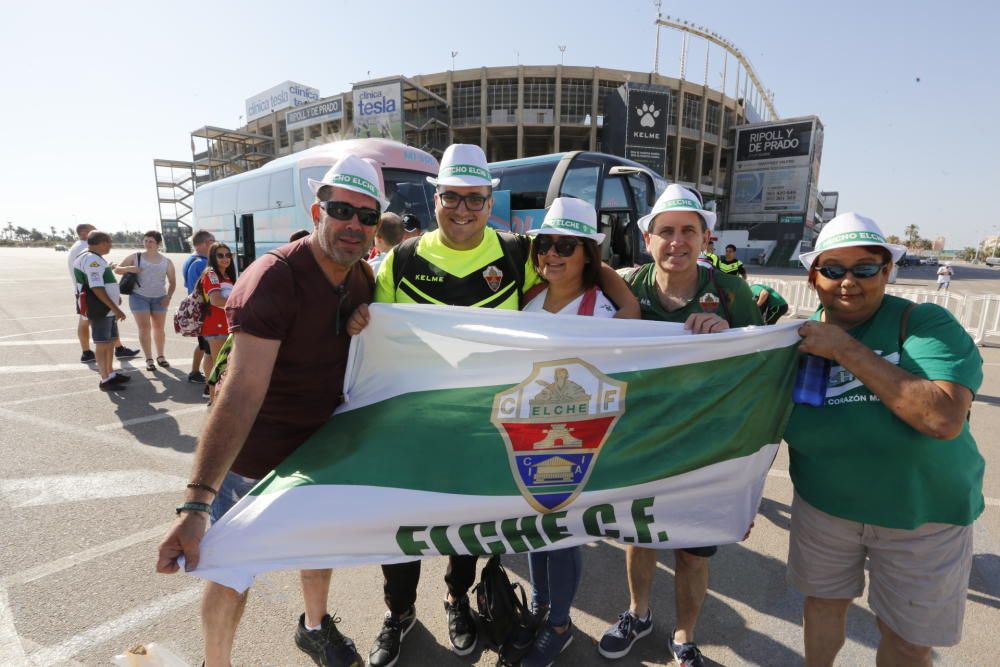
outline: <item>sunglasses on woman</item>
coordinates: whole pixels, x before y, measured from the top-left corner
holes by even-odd
[[[856,279],[865,279],[873,277],[879,273],[885,265],[881,263],[862,263],[849,268],[833,265],[820,267],[816,270],[826,278],[833,280],[838,280],[842,279],[850,272]]]
[[[545,255],[554,246],[557,254],[562,257],[569,257],[573,255],[576,249],[582,242],[579,238],[561,236],[555,237],[551,235],[540,235],[535,238],[535,250],[536,254]]]
[[[217,252],[215,256],[216,256],[217,259],[230,259],[234,256],[232,252]]]
[[[337,220],[344,221],[349,221],[356,215],[360,224],[364,226],[375,226],[379,223],[380,215],[379,210],[365,207],[356,207],[348,203],[340,201],[325,201],[322,205],[327,215]]]

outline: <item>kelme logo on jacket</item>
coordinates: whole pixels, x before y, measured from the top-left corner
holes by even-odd
[[[507,448],[512,475],[525,500],[539,512],[552,512],[567,506],[583,491],[602,448],[618,420],[624,414],[627,383],[612,379],[581,359],[571,358],[534,364],[531,374],[521,383],[497,394],[494,399],[491,421],[501,433]]]

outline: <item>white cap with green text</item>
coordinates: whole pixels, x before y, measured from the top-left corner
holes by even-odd
[[[694,212],[702,217],[709,232],[713,230],[716,219],[715,213],[704,209],[700,196],[684,187],[676,184],[670,184],[664,191],[657,200],[651,212],[638,220],[638,225],[641,231],[648,233],[649,226],[654,218],[661,213],[687,211]]]
[[[499,179],[492,179],[488,168],[485,154],[480,146],[472,144],[452,144],[445,151],[441,159],[438,177],[427,177],[428,182],[436,186],[445,186],[474,187],[483,186],[496,187],[499,183]]]
[[[326,173],[321,180],[308,179],[308,183],[314,194],[318,194],[320,188],[327,186],[333,186],[373,197],[379,204],[384,212],[390,203],[384,198],[381,186],[382,179],[375,162],[352,155],[347,155],[336,162]]]
[[[575,236],[592,239],[599,244],[603,242],[605,234],[597,232],[597,215],[593,206],[584,200],[572,197],[558,197],[552,203],[545,215],[542,225],[526,232],[528,236],[543,234]]]
[[[800,254],[799,258],[804,267],[810,270],[816,258],[824,252],[837,248],[864,246],[877,246],[885,248],[891,253],[893,263],[898,262],[906,253],[906,246],[888,243],[878,225],[871,219],[852,212],[839,214],[825,225],[817,238],[814,249]]]

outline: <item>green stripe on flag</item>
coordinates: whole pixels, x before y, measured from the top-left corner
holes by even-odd
[[[606,442],[584,490],[601,490],[645,483],[680,474],[711,464],[753,454],[765,445],[779,442],[790,411],[797,350],[794,346],[706,362],[610,375],[628,384],[625,411]],[[520,494],[509,464],[507,447],[491,420],[494,396],[512,385],[414,392],[337,415],[251,492],[256,495],[312,484],[384,486],[445,493],[500,496]],[[773,409],[774,401],[784,402],[783,409]],[[759,391],[760,387],[777,388],[773,393]]]

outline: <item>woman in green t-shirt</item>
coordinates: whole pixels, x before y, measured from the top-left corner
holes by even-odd
[[[832,665],[845,639],[846,610],[863,591],[866,560],[870,564],[869,601],[881,634],[879,664],[931,665],[931,646],[949,646],[959,642],[972,556],[972,523],[983,510],[982,484],[984,465],[965,419],[982,380],[982,360],[972,339],[948,311],[933,304],[916,304],[884,293],[890,271],[906,249],[887,243],[873,220],[849,212],[833,219],[818,236],[815,250],[799,256],[819,297],[820,309],[800,330],[802,352],[831,360],[831,373],[823,406],[796,405],[786,431],[794,489],[788,563],[788,578],[805,596],[804,624],[806,665]]]

